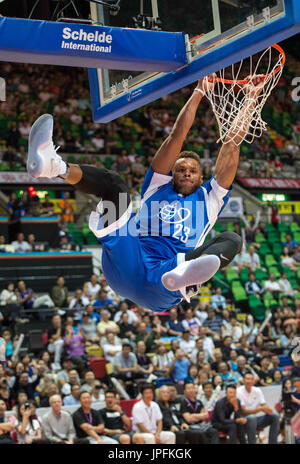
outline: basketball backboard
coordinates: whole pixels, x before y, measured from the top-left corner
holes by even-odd
[[[185,0],[147,0],[122,0],[119,15],[113,16],[102,6],[91,4],[91,16],[98,24],[128,28],[133,28],[137,15],[143,6],[145,16],[159,16],[162,30],[172,32],[183,31],[186,35],[186,50],[188,64],[179,69],[167,73],[98,69],[89,69],[89,74],[93,111],[93,117],[96,122],[107,122],[187,85],[213,72],[237,62],[293,35],[300,31],[300,0]]]

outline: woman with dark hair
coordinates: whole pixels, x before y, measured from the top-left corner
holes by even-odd
[[[199,369],[197,365],[193,364],[191,364],[188,369],[188,374],[186,378],[185,379],[185,383],[195,383],[196,380],[198,375]]]
[[[283,323],[282,318],[278,317],[275,317],[273,321],[271,326],[271,330],[272,338],[275,343],[280,343],[280,338],[283,334]]]
[[[46,366],[46,373],[52,372],[51,371],[51,357],[48,351],[46,350],[41,353],[40,358],[41,359],[45,362]]]
[[[36,415],[35,406],[34,402],[28,401],[19,405],[17,413],[17,421],[16,426],[18,442],[20,444],[32,444],[34,441],[41,440],[42,436],[41,424],[39,422]]]
[[[281,371],[282,370],[276,369],[273,373],[273,383],[272,381],[271,385],[282,385],[283,383],[283,375]]]
[[[284,350],[283,354],[285,355],[289,355],[291,345],[292,345],[294,338],[294,333],[292,325],[288,324],[284,327],[283,335],[280,338],[280,346],[285,349]]]
[[[172,361],[175,355],[176,350],[179,348],[179,340],[177,339],[172,339],[170,345],[170,350],[168,351],[168,355],[170,359],[170,361]]]

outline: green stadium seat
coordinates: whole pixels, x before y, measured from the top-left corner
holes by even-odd
[[[265,263],[267,267],[274,266],[278,264],[277,260],[276,260],[272,254],[267,254],[265,257]]]
[[[268,269],[269,274],[274,274],[275,278],[275,279],[279,279],[281,275],[281,273],[278,267],[276,266],[270,266]]]
[[[297,299],[300,299],[300,292],[295,292],[297,293],[294,293],[293,297]]]
[[[277,302],[274,298],[271,293],[266,293],[264,296],[263,301],[264,299],[264,305],[268,308],[272,306],[276,306],[277,308],[278,304]]]
[[[271,250],[269,244],[266,242],[261,242],[260,247],[259,251],[258,249],[258,254],[264,258],[265,255],[270,254],[271,254]]]
[[[295,231],[297,232],[293,232],[293,239],[297,242],[299,243],[300,241],[300,231]]]
[[[99,243],[98,239],[96,237],[93,232],[90,231],[86,234],[85,239],[87,244],[90,245],[98,245]]]
[[[275,241],[279,241],[280,240],[280,236],[278,232],[276,231],[274,232],[272,232],[268,233],[268,242],[272,245]]]
[[[246,292],[243,287],[239,286],[241,287],[233,288],[232,287],[232,291],[235,302],[247,301],[248,299]]]
[[[276,230],[275,226],[271,223],[266,223],[266,227],[265,228],[267,232],[271,232],[276,231]]]
[[[226,277],[229,283],[230,283],[234,280],[238,280],[240,279],[239,276],[235,270],[228,268],[226,271]]]
[[[295,290],[299,288],[300,288],[300,283],[296,280],[298,279],[294,278],[289,280],[293,290]]]
[[[297,222],[293,222],[290,224],[290,228],[291,232],[293,232],[300,231],[300,227]]]
[[[289,228],[287,224],[285,223],[279,223],[278,226],[278,231],[281,233],[287,233],[289,232]]]
[[[255,272],[255,276],[258,281],[268,280],[268,274],[261,269],[259,267]]]
[[[249,279],[249,270],[245,268],[243,269],[241,269],[240,276],[242,284],[245,285],[245,284]]]
[[[258,243],[266,242],[266,239],[262,233],[259,233],[255,235],[255,242]]]
[[[279,260],[279,259],[282,254],[282,244],[279,242],[275,242],[272,247],[272,251],[276,258]]]
[[[254,317],[256,321],[261,321],[265,319],[266,311],[265,305],[261,304],[252,309],[252,311],[253,317]]]

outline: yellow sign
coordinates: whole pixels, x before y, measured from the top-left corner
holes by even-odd
[[[280,202],[282,203],[277,203],[277,206],[280,214],[300,214],[300,202]]]

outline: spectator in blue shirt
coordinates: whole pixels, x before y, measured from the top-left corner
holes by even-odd
[[[216,292],[212,297],[211,300],[211,305],[213,309],[218,310],[218,309],[221,310],[226,309],[226,299],[222,294],[222,289],[217,287]]]
[[[178,315],[177,310],[176,308],[172,308],[169,313],[169,315],[170,319],[167,321],[166,326],[168,330],[168,335],[173,336],[181,336],[185,329],[184,328],[181,321],[178,320]]]
[[[81,387],[80,384],[76,384],[78,383],[71,385],[71,394],[64,397],[63,402],[64,405],[80,405],[80,401],[79,400]]]
[[[169,367],[169,371],[172,378],[173,378],[176,383],[181,382],[179,383],[183,383],[185,378],[188,376],[188,372],[190,364],[190,362],[185,355],[185,354],[180,348],[176,350],[174,358],[172,362]]]
[[[94,308],[101,308],[101,310],[104,306],[106,310],[107,309],[111,311],[113,308],[113,302],[111,299],[107,298],[107,294],[106,290],[102,289],[103,290],[100,290],[94,303]]]
[[[85,312],[87,312],[91,321],[93,321],[94,320],[97,325],[99,323],[101,319],[101,315],[97,312],[94,309],[94,308],[92,304],[90,304],[85,307]],[[84,321],[80,321],[80,324],[84,323],[82,322]]]
[[[291,235],[287,234],[286,236],[286,240],[283,244],[283,247],[287,247],[289,251],[290,252],[294,251],[292,250],[299,244],[294,240],[292,240]]]

